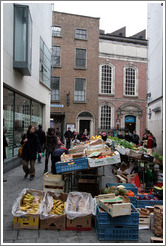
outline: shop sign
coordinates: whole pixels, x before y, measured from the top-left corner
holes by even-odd
[[[126,118],[125,116],[125,122],[127,122],[134,123],[135,121],[135,117],[131,116],[127,116]]]
[[[60,107],[60,108],[64,107],[64,105],[58,104],[51,104],[51,107]]]

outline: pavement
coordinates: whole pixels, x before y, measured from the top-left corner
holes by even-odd
[[[4,179],[7,179],[7,182],[3,182],[3,243],[13,243],[17,245],[18,243],[22,243],[26,244],[31,243],[37,244],[44,243],[65,243],[63,244],[72,243],[95,243],[93,244],[102,243],[122,243],[120,244],[127,243],[131,243],[133,246],[133,243],[150,243],[150,237],[155,236],[151,230],[139,230],[139,241],[99,241],[97,238],[96,230],[93,224],[91,231],[69,231],[47,230],[35,230],[13,229],[13,216],[11,212],[13,204],[19,193],[25,188],[43,190],[43,178],[44,162],[44,158],[42,158],[42,163],[36,163],[35,167],[36,171],[36,175],[33,181],[29,181],[29,177],[24,181],[24,173],[21,165],[15,168],[4,174]],[[50,162],[49,164],[49,172],[51,171]],[[112,173],[108,174],[111,178]],[[115,178],[112,175],[112,179]]]

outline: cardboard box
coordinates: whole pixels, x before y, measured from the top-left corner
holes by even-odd
[[[55,192],[55,193],[59,194],[64,192],[64,184],[65,184],[63,180],[62,179],[62,175],[56,175],[45,173],[47,174],[44,174],[43,190],[46,192],[49,191]]]
[[[98,203],[99,205],[99,200],[108,199],[115,198],[115,194],[113,193],[111,194],[104,194],[96,196],[95,197],[97,205]]]
[[[98,159],[88,158],[88,162],[90,167],[98,167],[108,165],[119,163],[121,162],[120,155],[117,151],[113,152],[115,153],[115,155],[107,158]]]
[[[78,217],[72,220],[69,220],[67,217],[67,230],[80,231],[91,231],[91,215],[89,215],[82,217]]]
[[[14,217],[14,229],[38,229],[39,227],[39,216],[41,215],[27,215],[19,217]]]
[[[150,216],[146,216],[148,217],[139,217],[139,229],[150,229]]]
[[[131,213],[131,203],[126,203],[124,199],[119,197],[114,197],[116,198],[106,199],[99,200],[99,206],[103,209],[109,214],[113,217],[128,215],[132,214]]]
[[[62,215],[58,215],[60,216],[55,215],[54,217],[54,215],[50,217],[43,219],[41,220],[40,218],[40,229],[47,230],[65,230],[66,228],[66,215],[64,214]],[[49,194],[53,196],[54,199],[62,200],[64,203],[67,199],[68,194],[62,193],[57,197],[55,196],[57,195],[52,192],[48,192]]]

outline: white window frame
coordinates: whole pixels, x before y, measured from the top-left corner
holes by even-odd
[[[87,83],[87,79],[86,78],[82,78],[81,76],[81,78],[77,77],[75,78],[74,79],[74,103],[86,103],[86,97]],[[75,98],[75,89],[76,79],[84,79],[85,81],[85,101],[76,101]]]
[[[53,26],[52,27],[52,37],[62,37],[61,30],[62,32],[61,27],[62,26],[57,26],[55,25]],[[60,28],[60,35],[56,35],[54,34],[53,36],[54,30],[53,29],[55,28]]]
[[[123,72],[123,95],[127,97],[137,97],[138,95],[138,68],[134,66],[125,66]],[[131,68],[135,70],[135,95],[129,95],[125,93],[126,78],[126,69],[129,69],[127,68]]]
[[[59,78],[59,99],[57,100],[52,100],[52,90],[51,93],[51,102],[59,102],[60,100],[60,90],[61,78],[57,76],[51,76],[51,91],[52,89],[52,77]]]
[[[102,129],[108,131],[114,128],[114,110],[115,106],[111,103],[107,102],[109,103],[100,103],[99,106],[99,129],[101,129],[101,107],[106,106],[112,107],[111,108],[111,128],[109,129]]]
[[[80,28],[76,28],[75,31],[75,39],[83,40],[87,40],[88,38],[88,33],[87,29]],[[76,37],[76,31],[79,30],[86,31],[86,38],[80,38]]]
[[[99,93],[103,95],[115,95],[115,67],[111,64],[101,64],[99,70],[99,82],[100,80],[99,87]],[[101,85],[102,87],[102,68],[103,66],[107,66],[111,67],[112,71],[111,72],[111,93],[103,93],[102,90]]]
[[[83,69],[83,70],[87,69],[87,49],[85,48],[76,47],[75,50],[75,69]],[[77,49],[81,49],[86,51],[86,57],[85,60],[86,58],[85,67],[82,67],[76,66],[76,51]]]

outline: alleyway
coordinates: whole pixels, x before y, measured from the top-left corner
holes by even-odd
[[[113,243],[117,242],[122,243],[121,241],[99,241],[97,238],[96,231],[93,224],[91,232],[87,232],[62,231],[50,230],[13,230],[13,217],[11,211],[14,200],[15,200],[20,192],[25,188],[29,188],[41,190],[43,189],[43,178],[44,162],[43,158],[41,164],[36,163],[36,176],[33,181],[29,181],[29,179],[25,180],[23,178],[24,174],[21,166],[14,169],[4,174],[4,178],[8,181],[3,183],[3,208],[4,206],[3,215],[3,242],[6,243],[66,243]],[[150,237],[155,236],[151,230],[139,230],[139,241],[125,241],[125,243],[150,243]]]

